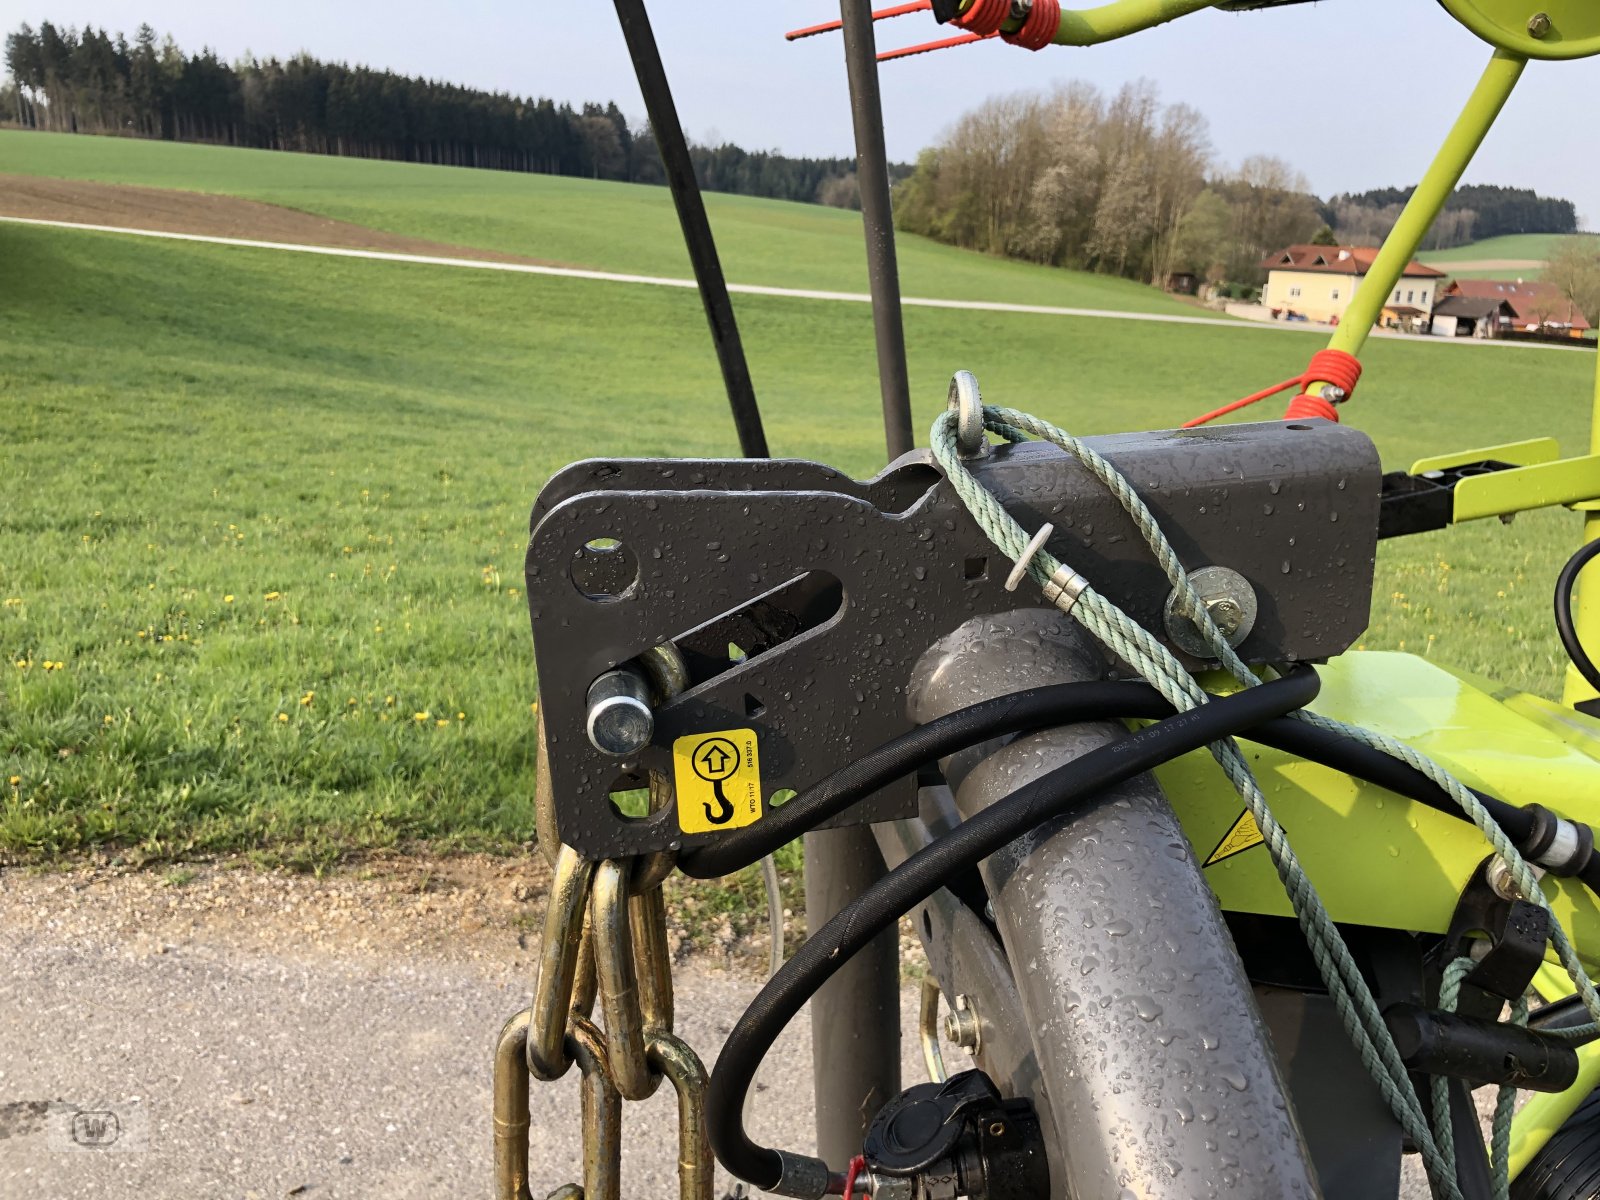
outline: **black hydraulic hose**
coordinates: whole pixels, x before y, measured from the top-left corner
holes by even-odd
[[[680,870],[694,878],[715,878],[743,869],[884,787],[934,761],[998,737],[1095,719],[1156,718],[1171,715],[1172,708],[1150,685],[1140,682],[1076,682],[1035,688],[988,700],[936,719],[890,741],[820,780],[760,821],[727,834],[712,843],[684,848],[677,863]]]
[[[953,874],[970,868],[1030,830],[1092,796],[1180,756],[1304,706],[1316,697],[1321,683],[1313,670],[1303,667],[1282,678],[1213,701],[1140,730],[1046,774],[969,819],[892,870],[813,935],[763,988],[739,1019],[719,1055],[707,1096],[708,1128],[715,1155],[729,1171],[762,1190],[773,1190],[783,1175],[784,1156],[751,1140],[742,1123],[742,1105],[756,1070],[777,1037],[819,987],[871,939],[935,891]]]
[[[1569,559],[1558,576],[1554,593],[1554,614],[1559,637],[1569,658],[1584,680],[1596,691],[1600,691],[1600,673],[1582,644],[1574,625],[1573,610],[1573,597],[1578,576],[1582,570],[1600,551],[1600,539],[1586,544]]]
[[[1447,793],[1420,771],[1374,747],[1328,729],[1298,719],[1277,718],[1241,735],[1250,740],[1335,769],[1464,820],[1466,815]],[[1470,789],[1514,843],[1521,844],[1534,832],[1533,812],[1475,790]]]
[[[976,704],[927,723],[891,741],[824,778],[761,821],[710,843],[684,850],[678,868],[693,878],[715,878],[743,869],[897,779],[939,759],[999,737],[1093,719],[1153,719],[1170,715],[1171,707],[1149,684],[1130,682],[1079,682],[1029,689]],[[1420,771],[1380,750],[1339,733],[1290,717],[1280,717],[1241,732],[1244,738],[1351,775],[1461,820],[1466,818],[1449,794]],[[1520,807],[1475,789],[1470,789],[1518,849],[1531,850],[1538,824],[1539,806]],[[1600,854],[1595,854],[1576,876],[1600,896]]]

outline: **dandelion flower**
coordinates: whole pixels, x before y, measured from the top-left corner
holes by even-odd
[[[450,721],[446,718],[435,720],[436,727],[443,728],[450,726]]]
[[[264,600],[269,601],[275,601],[281,598],[281,593],[277,591],[272,591],[265,594]]]
[[[456,720],[460,721],[464,721],[466,716],[465,712],[458,712]]]
[[[426,722],[430,717],[430,713],[427,711],[421,711],[414,713],[414,720],[418,722]]]
[[[234,594],[225,594],[222,602],[230,604],[234,602],[235,598]]]
[[[17,775],[13,775],[9,777],[9,784],[14,787],[19,786],[21,782],[21,777]]]
[[[287,713],[279,712],[276,717],[277,721],[281,723],[287,723],[289,719]]]
[[[300,706],[308,707],[312,705],[314,701],[315,694],[314,690],[307,692],[300,698]]]

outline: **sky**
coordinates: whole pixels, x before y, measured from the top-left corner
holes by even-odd
[[[895,160],[910,161],[968,107],[991,95],[1081,78],[1109,90],[1144,76],[1156,81],[1164,101],[1189,103],[1207,116],[1218,163],[1233,164],[1253,153],[1275,153],[1301,170],[1319,195],[1417,182],[1487,61],[1490,51],[1430,0],[1324,0],[1280,10],[1238,14],[1203,12],[1109,46],[1032,53],[994,41],[885,64],[881,73],[888,148]],[[631,118],[644,113],[612,7],[603,0],[456,0],[446,5],[409,0],[276,0],[270,5],[209,0],[0,0],[0,29],[43,20],[128,33],[145,20],[190,51],[207,44],[231,61],[247,51],[266,57],[298,52],[498,90],[571,102],[615,100]],[[691,137],[805,156],[850,156],[853,146],[841,44],[836,34],[787,44],[783,31],[838,16],[830,0],[729,0],[720,4],[655,3],[650,12],[684,125]],[[1593,129],[1600,98],[1600,57],[1576,63],[1532,63],[1466,181],[1522,186],[1575,201],[1585,228],[1600,228],[1600,157],[1581,130]],[[903,45],[940,36],[929,14],[921,13],[878,23],[879,46]]]

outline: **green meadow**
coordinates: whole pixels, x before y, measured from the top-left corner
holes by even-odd
[[[693,292],[0,225],[0,859],[32,861],[101,842],[150,859],[243,850],[320,863],[354,849],[414,844],[508,850],[532,836],[533,711],[538,696],[521,574],[528,511],[544,479],[569,460],[597,455],[731,455],[737,450],[698,301]],[[0,169],[240,193],[415,235],[630,271],[686,274],[666,191],[521,176],[103,139],[0,133]],[[1167,426],[1303,368],[1318,339],[1277,330],[914,309],[905,314],[918,429],[934,420],[952,369],[974,369],[991,399],[1035,411],[1080,434]],[[1549,613],[1551,582],[1578,537],[1578,518],[1555,511],[1384,544],[1367,647],[1408,649],[1552,696],[1563,668]],[[1584,352],[1378,340],[1347,420],[1372,434],[1391,469],[1444,450],[1552,433],[1574,453],[1585,446],[1595,360]],[[767,297],[736,298],[774,453],[819,459],[864,476],[883,461],[870,316],[865,306]],[[734,279],[781,285],[859,288],[860,225],[850,213],[714,196],[711,209]],[[1130,284],[1007,263],[911,241],[904,249],[909,292],[1173,311],[1178,302]]]
[[[199,191],[247,197],[391,232],[597,269],[688,278],[692,273],[666,189],[568,178],[123,139],[0,130],[0,172]],[[706,200],[727,277],[739,283],[865,293],[868,288],[859,218],[839,209],[708,193]],[[905,238],[899,248],[906,295],[1152,312],[1194,313],[1192,305],[1123,279],[1050,270],[978,255],[920,238]]]

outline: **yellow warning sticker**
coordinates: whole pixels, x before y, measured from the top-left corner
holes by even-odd
[[[1202,866],[1209,867],[1263,843],[1264,839],[1252,814],[1245,810],[1228,830]]]
[[[748,728],[697,734],[679,738],[672,744],[679,825],[684,834],[704,833],[750,825],[762,817],[762,801],[757,733]]]

